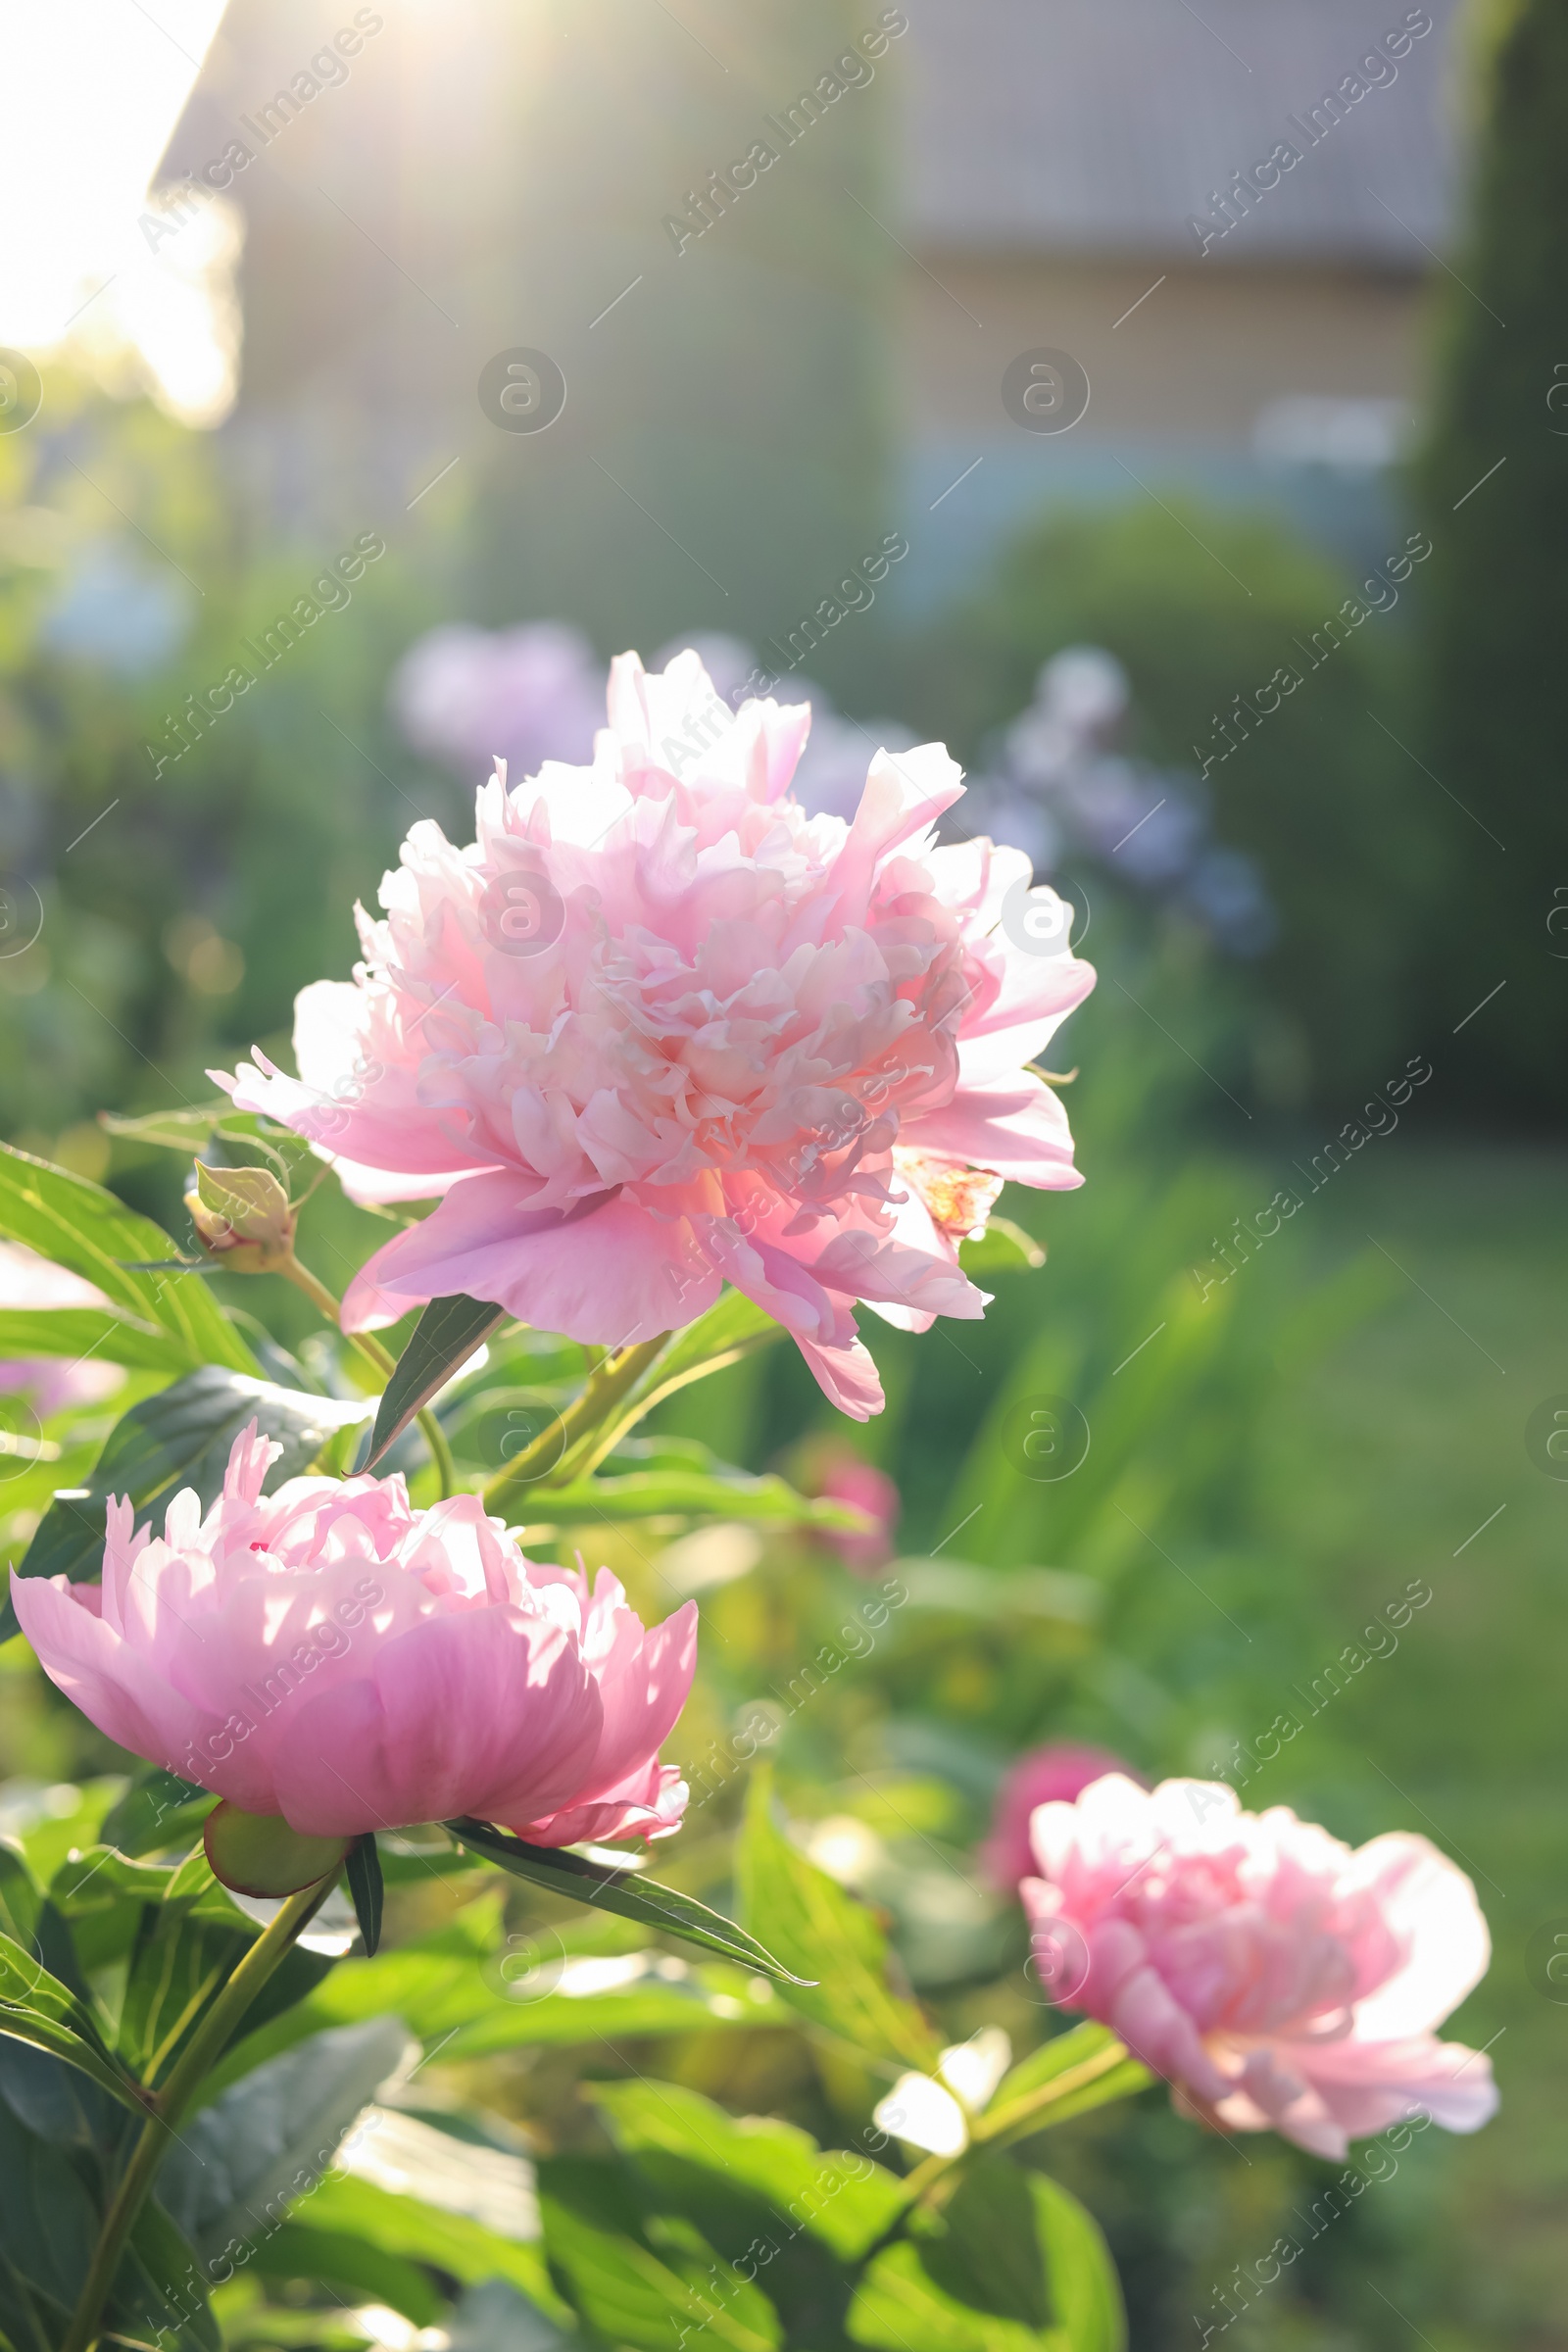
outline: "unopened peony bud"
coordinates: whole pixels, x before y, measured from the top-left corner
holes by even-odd
[[[295,1222],[284,1188],[270,1170],[255,1167],[216,1168],[197,1162],[194,1187],[185,1194],[185,1203],[201,1243],[210,1254],[221,1260],[224,1271],[252,1273],[276,1270],[292,1256]]]

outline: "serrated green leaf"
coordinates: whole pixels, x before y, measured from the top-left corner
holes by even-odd
[[[872,1912],[814,1866],[789,1840],[773,1817],[770,1773],[755,1770],[735,1864],[742,1918],[755,1928],[765,1925],[794,1978],[781,1978],[790,2004],[823,2028],[868,2055],[934,2072],[940,2049],[935,2035],[918,2009],[892,1988],[887,1978],[888,1947]]]
[[[106,1502],[111,1495],[129,1494],[141,1524],[159,1501],[186,1485],[195,1490],[205,1509],[220,1495],[232,1443],[252,1418],[284,1449],[267,1478],[270,1489],[306,1470],[335,1431],[369,1417],[369,1404],[344,1403],[278,1387],[210,1363],[129,1409],[115,1426],[83,1489],[57,1495],[14,1575],[23,1577],[67,1575],[74,1581],[93,1581],[101,1571]],[[0,1641],[16,1630],[9,1594],[0,1624]]]
[[[47,2051],[74,2067],[135,2113],[145,2113],[131,2081],[112,2057],[84,2001],[44,1968],[24,1945],[0,1936],[0,2034]]]
[[[613,1871],[565,1850],[533,1846],[488,1825],[464,1819],[444,1824],[453,1837],[509,1872],[574,1901],[598,1906],[749,1966],[791,1986],[802,1982],[749,1932],[691,1897],[631,1871]]]
[[[373,1471],[414,1418],[454,1376],[499,1325],[514,1319],[504,1307],[458,1294],[432,1300],[424,1309],[380,1399],[365,1469]]]
[[[197,1276],[157,1274],[134,1270],[141,1261],[167,1261],[179,1255],[174,1246],[158,1225],[129,1211],[105,1188],[0,1144],[0,1236],[21,1243],[94,1284],[122,1313],[167,1334],[183,1348],[185,1365],[221,1364],[241,1373],[257,1370],[252,1352]]]

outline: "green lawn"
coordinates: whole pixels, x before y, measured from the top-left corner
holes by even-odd
[[[1504,2100],[1499,2118],[1475,2139],[1447,2141],[1384,2188],[1388,2242],[1364,2274],[1396,2308],[1355,2287],[1354,2262],[1344,2263],[1334,2301],[1359,2321],[1348,2342],[1413,2345],[1419,2335],[1444,2352],[1556,2346],[1568,2338],[1568,2008],[1546,1998],[1540,1958],[1527,1964],[1532,1935],[1554,1920],[1568,1933],[1568,1821],[1563,1702],[1568,1677],[1568,1485],[1543,1473],[1526,1453],[1525,1426],[1540,1402],[1568,1388],[1568,1226],[1561,1213],[1566,1163],[1547,1152],[1446,1150],[1401,1137],[1364,1153],[1304,1206],[1288,1242],[1305,1284],[1371,1240],[1399,1263],[1389,1301],[1312,1368],[1287,1382],[1269,1415],[1261,1518],[1275,1575],[1310,1586],[1314,1645],[1298,1665],[1309,1677],[1411,1578],[1430,1584],[1433,1601],[1413,1616],[1395,1654],[1374,1660],[1248,1788],[1248,1802],[1285,1801],[1357,1839],[1385,1827],[1425,1830],[1473,1873],[1493,1932],[1494,1970],[1458,2019],[1467,2039],[1490,2043]],[[1337,2331],[1297,2333],[1263,2307],[1234,2328],[1237,2343],[1338,2343]]]

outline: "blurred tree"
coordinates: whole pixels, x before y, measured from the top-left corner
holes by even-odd
[[[1568,1044],[1568,916],[1551,917],[1568,900],[1568,808],[1559,677],[1568,621],[1568,17],[1557,0],[1491,0],[1478,17],[1482,120],[1470,238],[1444,303],[1440,373],[1432,438],[1420,470],[1437,547],[1428,581],[1429,720],[1422,749],[1434,772],[1479,823],[1454,815],[1447,917],[1431,926],[1423,949],[1430,984],[1455,1024],[1506,981],[1508,998],[1463,1028],[1456,1048],[1468,1096],[1494,1110],[1561,1122],[1560,1073]]]
[[[225,189],[246,215],[244,381],[230,435],[257,505],[325,532],[373,523],[394,540],[431,513],[467,518],[450,572],[454,605],[483,621],[557,614],[588,626],[605,649],[700,627],[762,636],[809,612],[888,525],[881,508],[883,303],[897,247],[876,221],[882,106],[898,58],[871,8],[845,0],[796,0],[739,11],[727,0],[690,0],[677,17],[602,0],[456,0],[441,10],[340,10],[357,48],[345,62],[318,0],[234,0],[162,169],[165,188],[241,144],[256,150]],[[486,362],[518,347],[545,350],[565,377],[566,407],[547,431],[505,430],[476,389]],[[774,161],[732,172],[761,145]]]

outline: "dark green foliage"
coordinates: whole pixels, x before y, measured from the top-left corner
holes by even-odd
[[[1470,829],[1394,739],[1410,743],[1404,599],[1421,576],[1373,588],[1386,611],[1371,611],[1354,578],[1273,522],[1196,505],[1172,492],[1165,502],[1057,516],[1023,534],[1002,558],[991,585],[919,649],[898,692],[911,722],[979,763],[988,733],[1028,706],[1041,664],[1069,645],[1103,646],[1127,668],[1138,733],[1129,749],[1196,776],[1206,759],[1217,839],[1256,857],[1280,919],[1277,944],[1246,972],[1255,1045],[1274,1069],[1260,1072],[1263,1102],[1298,1109],[1306,1094],[1327,1104],[1376,1079],[1391,1054],[1402,1060],[1427,1032],[1411,966],[1429,927],[1440,858],[1453,827]],[[1392,525],[1387,553],[1396,557],[1409,534]],[[1269,687],[1280,670],[1295,671],[1299,685]],[[1109,884],[1090,881],[1097,910]],[[1278,707],[1259,717],[1257,697]]]
[[[1422,757],[1478,822],[1453,814],[1444,910],[1422,945],[1429,987],[1456,1023],[1503,980],[1508,993],[1461,1035],[1463,1085],[1472,1100],[1505,1115],[1561,1125],[1563,1057],[1568,1050],[1568,917],[1552,911],[1568,905],[1568,770],[1561,695],[1562,649],[1568,638],[1568,18],[1555,0],[1489,0],[1476,19],[1481,52],[1470,78],[1478,135],[1470,230],[1455,265],[1463,283],[1445,281],[1433,433],[1420,470],[1421,504],[1434,515]]]

